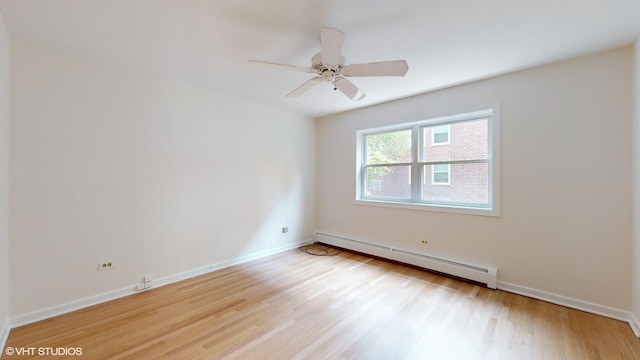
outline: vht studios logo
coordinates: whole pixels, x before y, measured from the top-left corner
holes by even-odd
[[[9,356],[17,355],[20,356],[25,356],[23,355],[32,356],[36,355],[43,356],[47,355],[50,356],[81,356],[83,349],[79,347],[14,347],[7,347],[5,350],[5,354]]]

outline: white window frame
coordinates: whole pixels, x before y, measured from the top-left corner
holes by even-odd
[[[444,131],[435,132],[436,128],[440,125],[437,125],[431,128],[431,146],[437,146],[450,145],[451,137],[450,128],[451,130],[450,124],[445,124],[440,126],[446,127],[447,138],[447,142],[440,142],[436,143],[435,139],[435,135],[437,134],[444,133]]]
[[[356,156],[355,197],[354,204],[360,205],[389,207],[407,209],[463,214],[493,216],[500,217],[500,104],[496,103],[481,110],[462,113],[448,116],[436,117],[426,120],[366,129],[356,130]],[[434,201],[426,202],[420,201],[420,186],[413,187],[411,200],[406,201],[402,199],[388,199],[363,196],[365,178],[362,174],[364,165],[364,152],[363,143],[364,135],[369,134],[410,128],[414,128],[412,146],[413,156],[411,176],[411,184],[421,184],[426,181],[419,166],[425,165],[418,157],[418,150],[424,146],[420,141],[425,137],[419,134],[420,129],[425,127],[465,121],[469,121],[484,118],[488,118],[488,156],[487,163],[489,167],[488,182],[489,200],[487,205],[448,203]]]

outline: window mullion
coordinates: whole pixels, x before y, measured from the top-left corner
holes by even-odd
[[[363,168],[383,167],[398,166],[410,166],[413,164],[408,162],[406,163],[391,163],[373,164],[363,165]]]
[[[474,160],[454,160],[432,161],[428,161],[418,163],[421,165],[425,165],[446,164],[462,164],[483,163],[489,163],[489,159],[476,159]]]
[[[423,142],[422,136],[420,136],[420,127],[417,125],[412,127],[412,152],[411,175],[411,197],[413,202],[417,202],[420,198],[420,194],[421,174],[419,162],[420,162],[420,150],[422,146]]]

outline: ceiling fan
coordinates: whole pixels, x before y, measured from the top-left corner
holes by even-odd
[[[306,67],[253,60],[248,62],[267,65],[281,69],[311,73],[316,75],[288,94],[287,97],[297,97],[322,81],[330,82],[335,90],[339,90],[354,102],[366,97],[364,93],[351,82],[346,77],[389,76],[404,76],[408,70],[408,66],[405,60],[388,61],[368,63],[345,65],[345,58],[341,55],[345,34],[334,28],[323,27],[320,32],[321,44],[321,52],[313,56],[311,60],[311,67]]]

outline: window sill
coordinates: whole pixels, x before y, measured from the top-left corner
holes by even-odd
[[[410,210],[426,211],[457,214],[468,215],[488,216],[493,217],[500,217],[499,209],[493,208],[494,209],[468,206],[470,207],[439,205],[415,203],[409,203],[388,201],[356,199],[353,203],[356,205],[382,207],[403,209]]]

